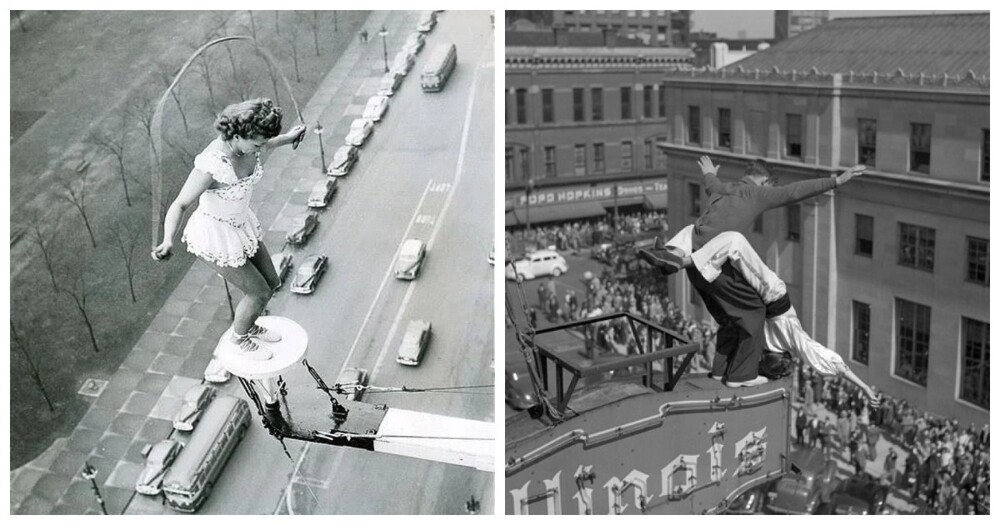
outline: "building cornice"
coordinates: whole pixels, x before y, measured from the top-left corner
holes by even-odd
[[[988,75],[977,75],[971,71],[962,76],[948,75],[907,74],[901,70],[889,75],[876,72],[870,73],[853,72],[841,73],[832,73],[822,72],[815,68],[809,71],[781,70],[776,67],[770,70],[745,70],[741,65],[717,70],[696,69],[665,71],[666,80],[673,82],[699,82],[733,84],[746,84],[776,86],[801,86],[835,88],[865,88],[883,90],[898,90],[964,92],[988,95],[990,82]]]

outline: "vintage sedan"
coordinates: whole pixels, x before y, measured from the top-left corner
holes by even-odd
[[[790,471],[777,481],[768,493],[767,511],[780,514],[812,514],[817,512],[821,503],[824,499],[824,492],[828,495],[836,480],[837,465],[835,461],[827,458],[819,449],[793,450],[789,457],[791,465]]]
[[[842,481],[830,496],[830,510],[832,514],[843,515],[876,515],[881,513],[885,506],[889,491],[889,487],[881,484],[879,480],[867,473],[863,473]]]
[[[407,239],[403,244],[401,248],[395,264],[394,274],[397,279],[408,280],[413,280],[418,274],[426,255],[426,246],[421,240],[415,239]]]
[[[517,371],[505,370],[505,399],[507,404],[518,410],[526,410],[538,404],[538,400],[536,396],[535,391],[527,371],[515,372]]]
[[[418,24],[418,31],[423,32],[428,32],[433,29],[437,22],[437,15],[435,11],[422,11],[420,17]]]
[[[419,32],[412,32],[407,38],[402,47],[403,50],[413,55],[419,54],[425,43],[425,37],[423,33]]]
[[[567,262],[560,254],[552,250],[537,250],[520,259],[514,261],[505,267],[505,275],[508,280],[514,280],[521,279],[528,280],[547,275],[557,277],[568,270]]]
[[[401,73],[395,71],[391,71],[384,74],[380,81],[379,87],[376,93],[377,95],[392,96],[398,89],[404,77]]]
[[[178,410],[173,419],[173,426],[176,430],[188,432],[193,430],[195,425],[205,409],[216,396],[217,390],[212,386],[203,384],[199,384],[190,388],[185,394],[182,405]]]
[[[161,493],[163,480],[168,469],[182,450],[183,446],[180,442],[170,439],[166,439],[154,444],[146,444],[141,453],[146,459],[145,466],[138,476],[135,486],[136,491],[145,495],[157,495]]]
[[[318,226],[319,218],[318,212],[313,211],[300,215],[293,220],[292,226],[286,235],[286,239],[290,244],[297,245],[304,244],[314,232]]]
[[[345,143],[349,145],[358,146],[363,145],[374,129],[374,122],[365,118],[360,118],[352,121],[348,134],[345,138]]]
[[[317,182],[312,189],[307,202],[307,206],[311,208],[325,208],[333,197],[337,190],[337,179],[332,179],[328,179]]]
[[[369,98],[362,115],[363,119],[368,119],[375,122],[379,122],[384,115],[388,108],[389,102],[389,97],[382,95],[377,95]]]
[[[231,375],[229,371],[224,367],[219,359],[213,357],[205,368],[204,375],[205,380],[212,383],[222,383],[227,382]]]
[[[291,267],[293,259],[292,254],[282,252],[271,255],[271,262],[277,274],[279,281],[279,289],[284,281],[286,275]]]
[[[337,149],[333,157],[333,161],[328,165],[327,174],[333,176],[342,176],[348,174],[358,159],[358,147],[351,145],[344,145]]]
[[[395,71],[405,76],[410,70],[414,64],[415,60],[414,56],[406,51],[400,51],[394,58],[390,71]]]
[[[409,366],[418,366],[427,347],[432,333],[432,325],[429,321],[417,320],[411,320],[407,327],[398,351],[396,361],[401,364]]]
[[[301,294],[310,294],[314,291],[321,276],[325,273],[327,266],[328,258],[323,255],[313,254],[304,259],[300,264],[296,272],[290,289],[292,293]]]
[[[354,401],[360,400],[364,392],[364,388],[355,388],[367,386],[368,380],[368,371],[362,368],[350,367],[343,370],[336,381],[336,385],[344,391],[347,398]]]

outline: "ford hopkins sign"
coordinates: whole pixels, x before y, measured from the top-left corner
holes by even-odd
[[[523,191],[508,191],[507,208],[515,207],[524,207],[528,201],[533,206],[537,205],[556,204],[598,200],[603,201],[615,198],[614,191],[614,184],[597,184],[595,185],[584,185],[545,189],[538,189],[531,193],[530,197],[526,197]],[[662,193],[667,191],[667,184],[663,181],[636,181],[618,183],[618,198],[623,198],[644,195],[648,193]]]
[[[788,450],[789,411],[791,380],[787,378],[758,387],[739,389],[698,390],[694,389],[634,396],[586,411],[561,423],[507,443],[506,514],[696,514],[721,512],[739,493],[783,474]]]

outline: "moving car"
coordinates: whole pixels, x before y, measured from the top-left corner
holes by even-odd
[[[370,135],[374,128],[374,125],[372,121],[365,118],[360,118],[352,121],[348,135],[345,138],[345,143],[349,145],[358,146],[362,145]]]
[[[835,482],[837,467],[835,460],[826,458],[820,449],[793,450],[789,456],[791,465],[790,471],[775,483],[768,495],[769,500],[766,506],[768,511],[783,514],[812,514],[818,511],[824,490],[829,492]]]
[[[403,244],[398,255],[395,266],[395,275],[396,279],[411,280],[417,276],[426,255],[426,247],[422,240],[414,239],[407,239]]]
[[[523,279],[531,279],[547,275],[551,275],[557,277],[568,270],[568,266],[564,258],[559,254],[552,250],[539,250],[528,254],[523,258],[513,261],[513,268],[509,265],[506,266],[505,271],[506,278],[510,280],[515,280],[519,276]]]
[[[390,72],[397,72],[405,76],[410,70],[414,64],[415,60],[414,56],[406,51],[401,51],[394,57]]]
[[[203,411],[215,397],[217,392],[215,388],[209,385],[199,384],[192,387],[186,392],[181,406],[175,415],[173,421],[173,426],[176,430],[188,432],[192,430],[202,414]]]
[[[420,364],[424,352],[430,339],[432,331],[432,326],[430,322],[421,320],[411,320],[407,327],[398,351],[396,361],[401,364],[409,366],[416,366]]]
[[[137,492],[147,495],[157,495],[161,492],[163,480],[168,469],[181,451],[183,446],[180,442],[170,439],[166,439],[154,444],[146,444],[141,453],[146,459],[146,463],[136,482],[135,488]]]
[[[538,400],[528,374],[526,371],[517,372],[509,370],[505,370],[505,401],[512,407],[519,410],[526,410],[538,404]]]
[[[284,281],[285,277],[291,266],[293,259],[292,254],[282,252],[271,255],[271,261],[279,279],[279,289]]]
[[[337,191],[337,179],[328,179],[317,182],[314,186],[307,201],[307,206],[313,208],[325,208]]]
[[[377,95],[392,96],[397,90],[403,78],[403,75],[397,71],[391,71],[384,74],[380,82],[379,87],[376,93]]]
[[[361,368],[350,367],[343,370],[335,383],[348,392],[347,398],[354,401],[358,401],[362,397],[364,390],[351,388],[349,387],[358,386],[367,386],[368,378],[368,370]]]
[[[451,43],[441,43],[434,47],[422,73],[420,80],[422,91],[427,92],[437,92],[443,90],[457,63],[457,50],[455,45]]]
[[[204,379],[209,382],[214,383],[225,383],[230,377],[230,373],[222,364],[218,359],[213,357],[206,367],[204,374]]]
[[[318,226],[319,219],[318,212],[313,211],[300,215],[294,219],[291,229],[286,235],[286,239],[290,244],[297,245],[305,243]]]
[[[433,11],[421,11],[421,17],[418,23],[418,31],[423,32],[428,32],[432,30],[436,24],[437,18],[437,14]]]
[[[420,32],[412,32],[407,38],[402,47],[403,50],[413,55],[418,54],[423,47],[425,42],[425,36]]]
[[[890,487],[883,485],[879,480],[866,473],[863,473],[842,481],[832,493],[830,499],[830,509],[832,514],[843,515],[876,515],[881,513],[884,508]]]
[[[389,97],[382,95],[377,95],[369,98],[362,115],[363,119],[368,119],[375,122],[379,122],[388,108]]]
[[[338,176],[342,176],[347,174],[358,160],[358,147],[346,144],[336,150],[332,161],[329,165],[327,171],[327,175]]]
[[[299,266],[292,283],[290,291],[297,294],[311,294],[315,289],[319,279],[325,273],[328,259],[323,255],[313,254],[304,259]]]

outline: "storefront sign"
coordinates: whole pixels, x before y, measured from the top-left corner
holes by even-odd
[[[524,206],[528,203],[533,206],[538,205],[559,204],[586,201],[604,201],[615,198],[615,184],[611,183],[590,185],[582,185],[536,190],[528,197],[523,190],[509,190],[506,200],[507,208]],[[618,198],[641,196],[651,193],[666,193],[668,185],[665,181],[659,181],[634,181],[617,183],[618,191]]]

